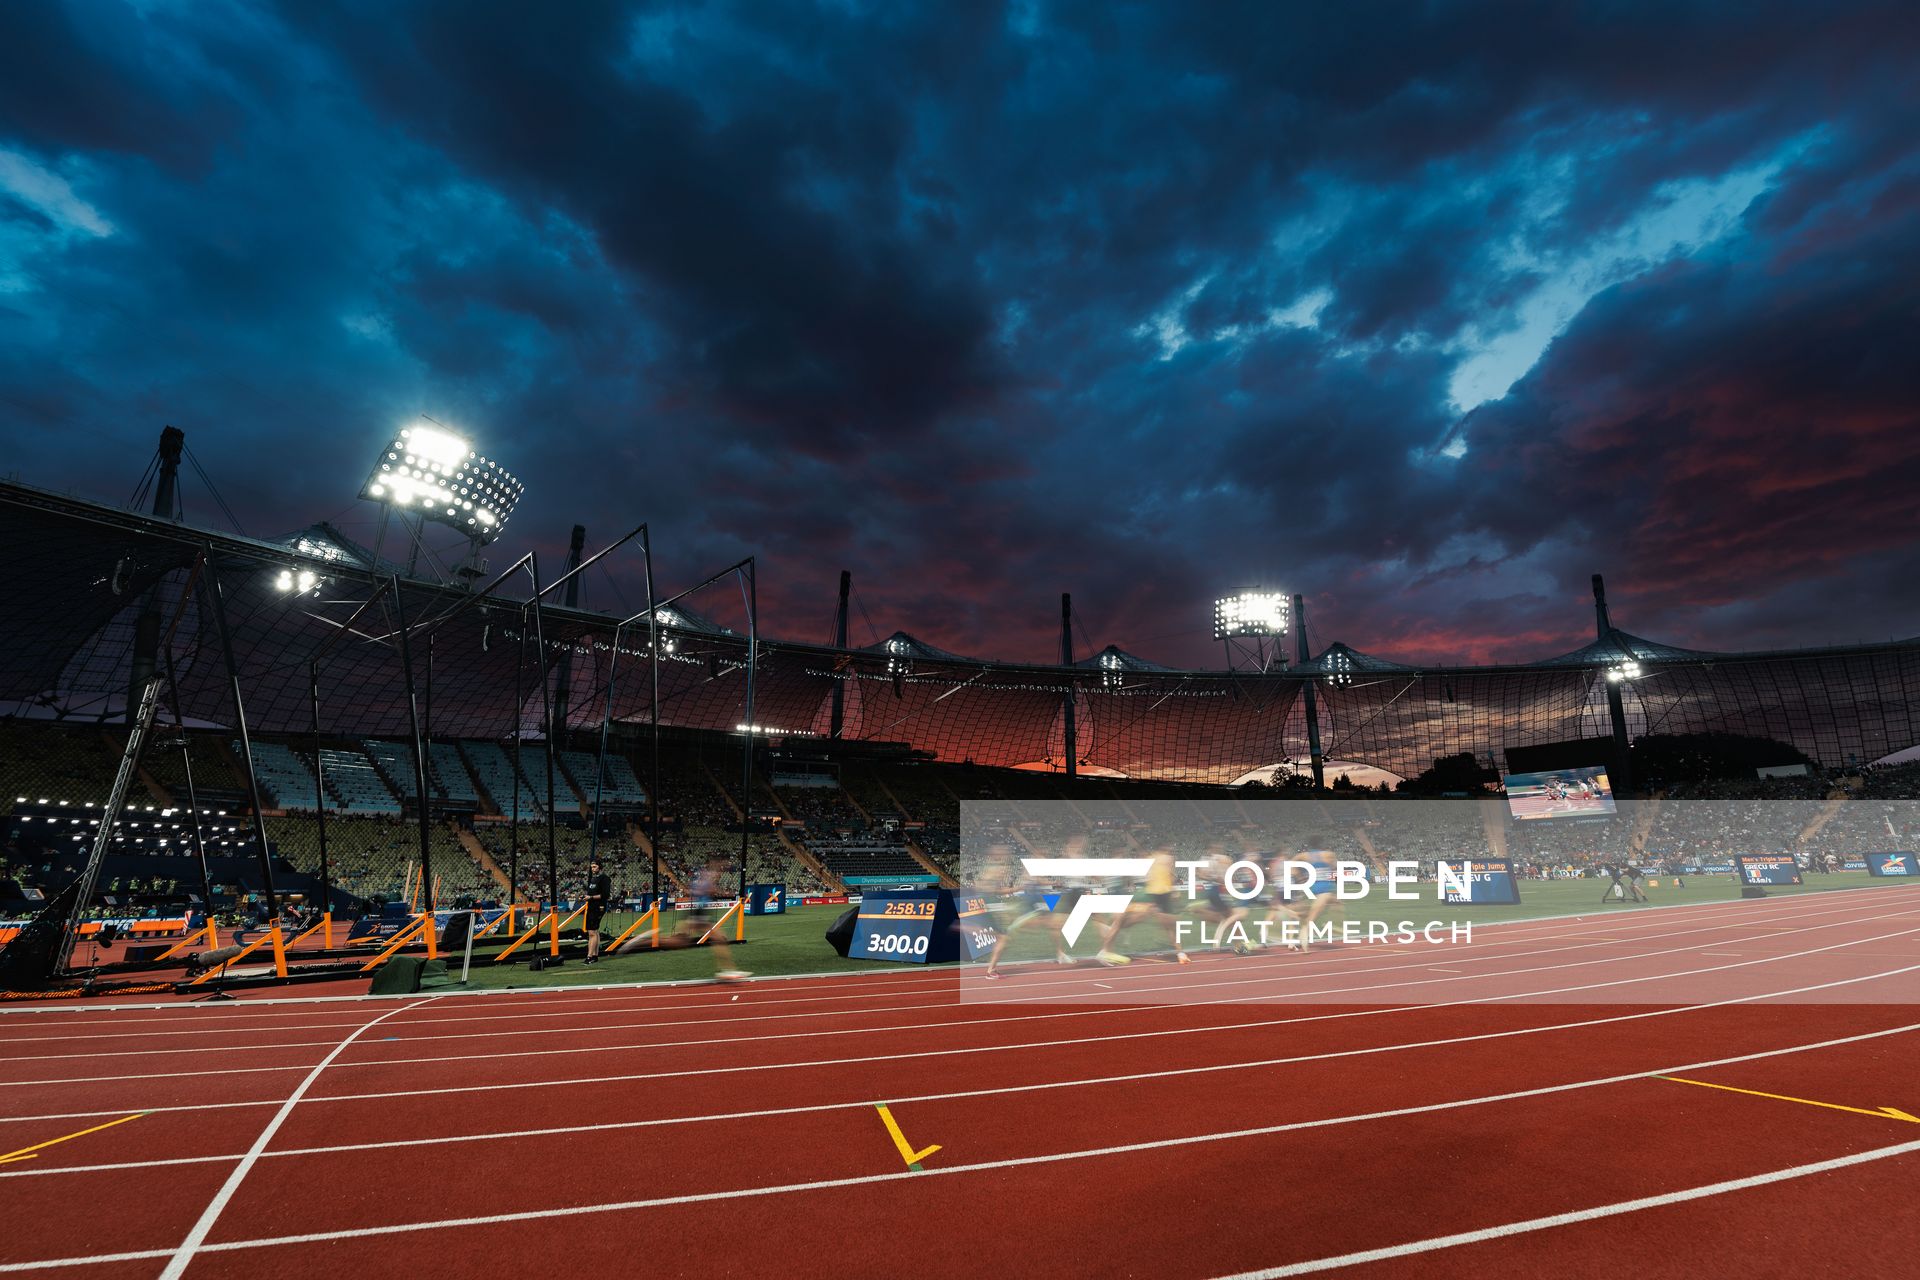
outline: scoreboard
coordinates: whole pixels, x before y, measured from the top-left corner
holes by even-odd
[[[1474,860],[1466,863],[1466,890],[1463,894],[1448,881],[1442,881],[1441,901],[1448,904],[1471,905],[1517,905],[1520,901],[1517,884],[1510,860]]]
[[[895,961],[925,962],[932,958],[936,922],[941,904],[939,891],[865,893],[859,906],[855,930],[849,950],[849,958]]]
[[[1871,852],[1864,855],[1866,868],[1870,875],[1877,877],[1911,877],[1920,876],[1920,857],[1910,852]]]
[[[1748,885],[1785,886],[1803,884],[1803,879],[1796,859],[1791,854],[1743,854],[1735,857],[1741,882]]]
[[[987,898],[977,890],[961,889],[952,893],[962,957],[968,960],[988,959],[1000,936],[993,925]]]
[[[929,888],[864,893],[858,909],[855,930],[849,945],[848,958],[914,963],[939,963],[987,957],[998,939],[985,897],[976,891]]]

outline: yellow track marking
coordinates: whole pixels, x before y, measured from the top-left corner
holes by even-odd
[[[149,1113],[143,1112],[128,1115],[112,1121],[15,1151],[0,1156],[0,1164],[22,1161],[36,1158],[36,1154],[43,1149],[116,1126],[141,1117]]]
[[[943,1148],[936,1143],[916,1152],[907,1140],[886,1104],[875,1104],[877,1110],[905,1164],[911,1171],[922,1171],[921,1160]]]
[[[1920,1124],[1920,1117],[1890,1106],[1873,1109],[1869,1109],[1776,1094],[1689,1079],[1663,1076],[1659,1079],[1686,1084],[1818,1107],[1838,1110],[1885,1119],[1891,1119]]]

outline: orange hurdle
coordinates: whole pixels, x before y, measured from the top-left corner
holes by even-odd
[[[730,916],[735,920],[735,931],[734,942],[744,941],[745,899],[739,899],[734,902],[722,915],[698,940],[695,945],[702,944],[726,923]]]
[[[651,921],[651,928],[649,932],[649,946],[655,948],[659,947],[659,904],[657,900],[647,911],[642,914],[613,940],[604,950],[603,954],[611,955],[618,952],[624,943],[643,925]]]
[[[197,940],[204,936],[206,949],[215,950],[219,948],[218,927],[213,916],[209,913],[206,924],[202,928],[191,930],[184,938],[157,957],[156,960],[166,960],[184,952]]]
[[[289,949],[302,940],[318,932],[323,933],[323,947],[328,950],[332,950],[332,917],[330,911],[322,914],[321,920],[287,941],[286,945]]]
[[[433,916],[430,912],[420,914],[412,923],[399,931],[383,950],[361,966],[359,972],[367,972],[382,965],[403,947],[423,938],[426,944],[428,959],[437,958],[437,940]]]
[[[584,904],[562,919],[558,917],[557,911],[549,911],[538,919],[495,958],[495,963],[502,962],[538,934],[543,926],[550,926],[550,954],[558,955],[558,941],[559,931],[575,919],[584,915],[585,909]]]
[[[229,966],[238,962],[262,946],[270,943],[273,951],[275,971],[278,977],[285,979],[288,975],[286,960],[286,942],[280,926],[275,922],[264,936],[247,945],[238,953],[218,966],[191,980],[187,985],[199,985],[225,973]]]

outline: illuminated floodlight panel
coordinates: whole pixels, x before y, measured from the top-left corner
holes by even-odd
[[[359,496],[423,515],[425,519],[448,525],[485,544],[497,538],[524,491],[520,482],[497,463],[479,455],[465,438],[436,424],[421,422],[402,429],[381,455]]]
[[[1245,636],[1276,636],[1287,634],[1290,617],[1290,600],[1284,593],[1243,591],[1233,596],[1216,600],[1214,608],[1214,639]]]

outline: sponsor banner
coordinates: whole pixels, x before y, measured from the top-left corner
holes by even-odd
[[[1913,877],[1920,874],[1920,860],[1913,852],[1872,852],[1864,855],[1867,870],[1875,877]]]
[[[155,919],[139,917],[110,917],[82,922],[79,931],[82,937],[94,935],[105,925],[114,925],[121,936],[164,936],[184,934],[189,927],[189,916]],[[0,921],[0,945],[10,941],[31,921],[22,919]]]

